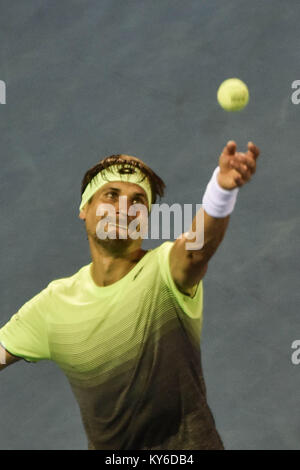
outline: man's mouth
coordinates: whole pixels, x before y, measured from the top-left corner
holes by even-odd
[[[116,224],[112,222],[108,222],[108,225],[117,227],[127,230],[127,229],[129,227],[125,226],[119,224]]]

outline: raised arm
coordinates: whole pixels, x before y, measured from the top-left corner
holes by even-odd
[[[251,142],[248,143],[248,150],[246,153],[236,152],[236,143],[230,140],[225,147],[219,159],[219,170],[217,174],[217,189],[220,193],[216,197],[208,206],[213,208],[212,213],[221,214],[216,217],[208,214],[203,207],[202,207],[193,220],[192,226],[188,232],[196,233],[199,228],[200,210],[203,222],[199,230],[204,230],[204,238],[203,243],[200,249],[187,249],[188,244],[196,242],[197,236],[192,239],[188,239],[185,233],[176,240],[170,254],[170,268],[173,279],[180,290],[189,294],[193,294],[193,287],[197,285],[204,276],[207,270],[208,262],[215,252],[223,239],[229,223],[230,214],[222,217],[222,207],[227,208],[227,213],[231,211],[230,204],[234,206],[234,193],[230,192],[242,186],[249,181],[256,170],[256,160],[260,152],[258,148]],[[224,198],[218,208],[218,197]]]

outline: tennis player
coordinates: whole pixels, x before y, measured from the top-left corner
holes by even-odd
[[[33,363],[42,360],[53,360],[66,375],[79,406],[89,450],[139,450],[162,449],[166,450],[225,449],[216,427],[213,415],[208,405],[201,363],[200,338],[202,324],[203,290],[202,280],[207,270],[208,263],[223,239],[241,187],[250,181],[256,170],[256,160],[260,153],[258,147],[249,141],[247,152],[238,152],[235,141],[229,141],[223,150],[216,167],[203,195],[202,204],[204,215],[204,242],[199,249],[186,249],[197,226],[195,216],[191,230],[174,241],[164,241],[156,249],[142,250],[142,236],[129,237],[129,225],[136,218],[129,213],[132,206],[145,207],[148,215],[158,196],[163,197],[165,183],[139,158],[126,155],[115,155],[106,158],[85,173],[82,183],[79,216],[85,223],[92,261],[78,270],[74,275],[52,281],[40,292],[21,307],[0,330],[1,356],[1,369],[21,359]],[[106,239],[98,227],[106,216]],[[121,208],[121,201],[126,201],[127,221]],[[115,218],[108,214],[107,208],[114,208]],[[142,233],[140,221],[135,231]]]

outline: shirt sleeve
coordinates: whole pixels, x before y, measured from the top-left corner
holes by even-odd
[[[175,242],[168,241],[163,243],[158,249],[159,264],[160,268],[161,274],[165,282],[174,295],[179,305],[182,309],[189,317],[193,319],[197,319],[202,318],[203,310],[203,285],[202,280],[198,283],[196,291],[192,297],[188,295],[181,292],[177,287],[171,275],[169,260],[169,257],[171,249]]]
[[[50,307],[51,299],[51,291],[49,286],[43,290],[23,305],[16,314],[14,314],[6,324],[0,328],[0,343],[11,354],[22,358],[28,362],[36,362],[43,359],[50,359],[48,340],[46,317]]]

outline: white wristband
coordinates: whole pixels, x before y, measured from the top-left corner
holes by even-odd
[[[239,188],[235,188],[231,190],[226,190],[222,188],[219,184],[217,180],[217,176],[220,170],[219,165],[215,170],[207,186],[202,200],[202,204],[203,208],[208,215],[218,218],[222,218],[227,216],[233,212],[236,201]]]

